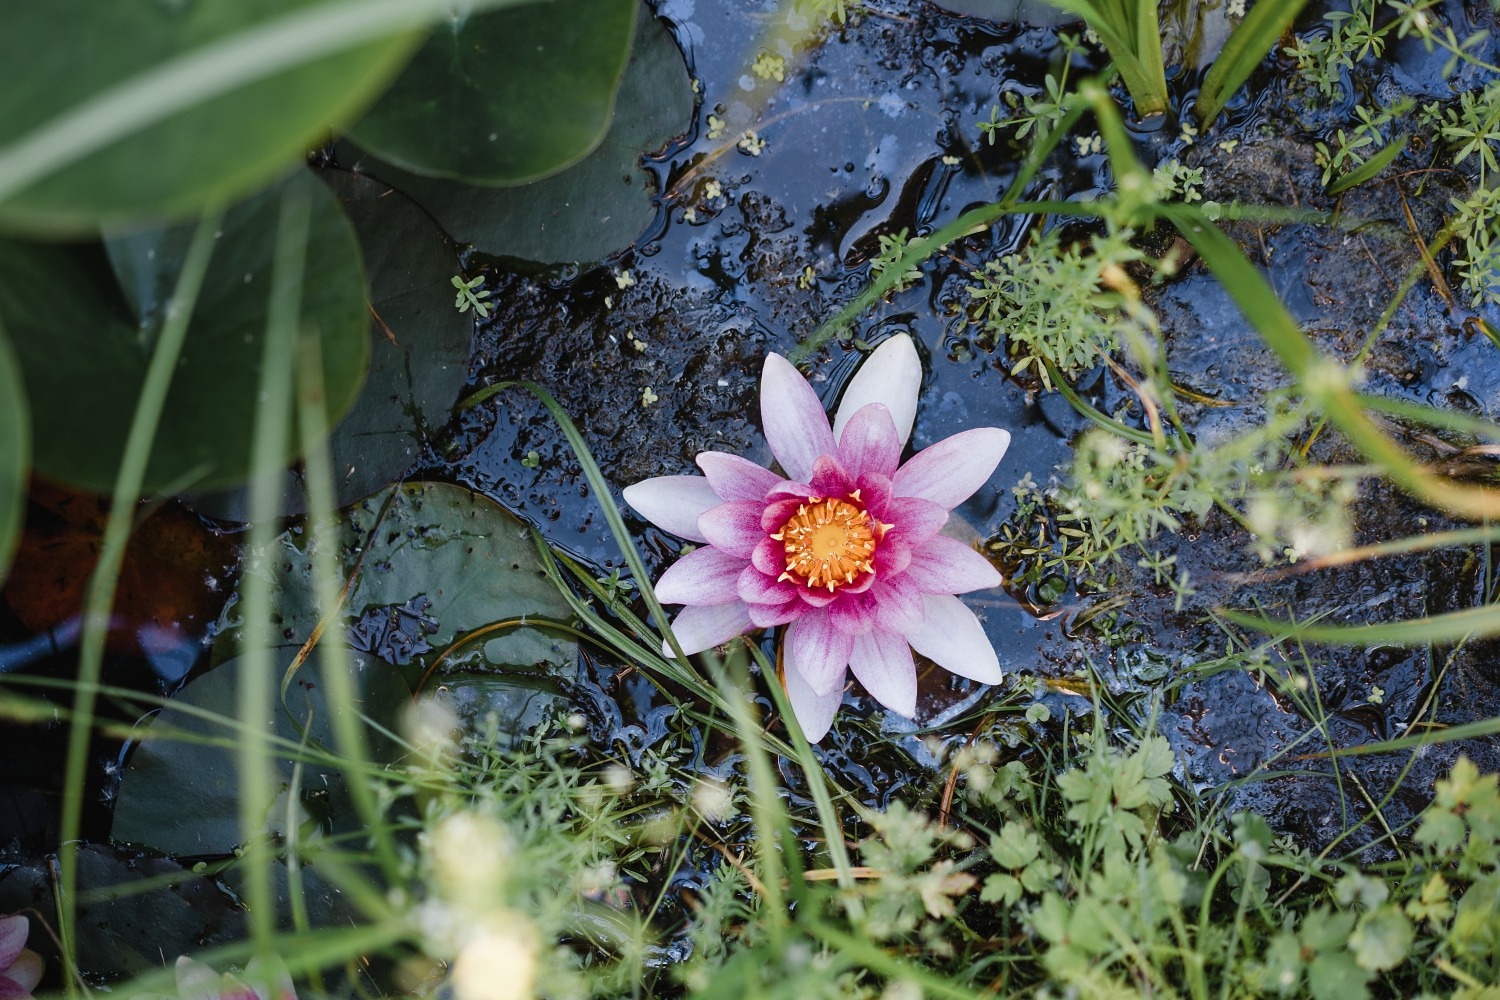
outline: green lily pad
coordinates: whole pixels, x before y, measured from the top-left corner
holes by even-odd
[[[29,412],[18,364],[4,332],[0,328],[0,584],[6,579],[24,518],[25,491],[29,468],[30,438]]]
[[[235,725],[241,658],[217,666],[191,683],[148,723],[122,774],[111,834],[112,840],[178,856],[226,855],[243,843],[239,819],[239,779]],[[371,657],[349,656],[361,699],[356,705],[329,705],[321,678],[326,662],[316,647],[289,689],[284,711],[279,705],[273,717],[273,736],[297,745],[309,717],[309,745],[333,750],[332,714],[355,711],[391,727],[401,707],[409,700],[407,687],[396,669]],[[311,759],[303,764],[295,814],[304,839],[359,829],[359,823],[342,769]],[[279,835],[285,834],[296,750],[275,750],[276,801],[266,819],[264,830]],[[275,649],[276,669],[268,680],[276,696],[283,671],[292,663],[299,646]],[[391,760],[393,750],[383,741],[371,749],[377,760]]]
[[[366,365],[368,335],[363,273],[353,232],[332,195],[304,171],[227,212],[165,407],[144,486],[149,492],[191,482],[218,486],[242,480],[248,467],[271,270],[282,191],[292,185],[306,186],[312,201],[302,314],[303,329],[316,329],[325,361],[325,399],[335,415],[350,407]],[[180,233],[145,233],[108,244],[130,291],[123,297],[98,246],[40,245],[0,241],[0,317],[11,335],[33,411],[35,468],[49,477],[103,492],[111,488],[170,289],[175,283],[184,239]]]
[[[529,528],[496,503],[461,487],[440,483],[414,483],[398,487],[382,519],[381,510],[389,493],[381,492],[346,509],[338,534],[345,576],[360,569],[345,606],[343,620],[347,643],[406,668],[409,676],[418,676],[458,639],[473,633],[481,641],[444,663],[469,672],[566,666],[575,660],[575,646],[534,628],[510,627],[482,633],[477,631],[496,623],[526,619],[568,620],[572,611],[542,571]],[[314,596],[311,562],[305,548],[307,533],[296,525],[277,538],[271,560],[246,559],[274,566],[276,619],[288,641],[303,641],[323,617]],[[232,649],[237,629],[222,632],[221,643]]]
[[[407,171],[483,184],[518,184],[544,177],[579,161],[599,144],[606,132],[630,48],[636,14],[636,0],[550,0],[472,16],[457,16],[437,27],[394,83],[351,132],[360,144]]]
[[[107,145],[0,201],[0,224],[29,231],[85,232],[100,224],[186,216],[208,204],[225,204],[256,189],[305,155],[331,127],[349,121],[366,107],[420,40],[409,33],[366,44],[257,80],[181,111]],[[320,0],[200,0],[196,2],[97,3],[92,0],[52,0],[46,3],[7,3],[0,10],[0,65],[25,69],[10,86],[0,89],[0,151],[89,102],[109,98],[120,88],[176,59],[204,54],[237,35],[265,27],[301,9],[328,6]]]
[[[448,179],[419,176],[342,143],[339,151],[340,163],[390,183],[428,211],[451,238],[487,254],[547,264],[596,262],[628,246],[648,228],[655,216],[650,175],[640,167],[641,156],[658,150],[690,125],[695,98],[683,59],[669,31],[653,17],[638,20],[630,60],[616,100],[614,116],[607,134],[594,152],[570,168],[545,179],[519,187],[479,187]]]
[[[246,932],[243,905],[209,875],[191,872],[175,861],[105,845],[82,844],[75,847],[79,890],[76,943],[78,968],[85,973],[109,978],[132,975],[162,968],[163,959],[241,940]],[[54,857],[51,864],[33,863],[23,855],[0,855],[0,913],[50,913],[56,908]],[[33,914],[33,936],[38,930]]]
[[[450,277],[458,270],[457,254],[428,215],[409,200],[380,181],[345,171],[325,170],[318,175],[338,199],[359,240],[367,271],[370,299],[369,372],[350,412],[334,428],[329,439],[336,503],[344,506],[399,478],[414,463],[432,426],[443,426],[467,379],[473,318],[454,309]],[[215,494],[194,493],[189,501],[201,512],[229,520],[249,520],[247,490],[239,489]],[[299,470],[288,470],[282,492],[281,513],[298,515],[307,509]],[[121,284],[129,289],[132,279],[122,271]]]

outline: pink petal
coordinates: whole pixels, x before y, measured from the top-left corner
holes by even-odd
[[[888,532],[877,547],[874,560],[877,578],[884,578],[894,576],[905,571],[911,560],[913,549],[898,532]]]
[[[876,626],[876,605],[874,599],[867,593],[850,594],[846,593],[843,598],[830,606],[829,612],[831,622],[835,628],[850,635],[858,635],[866,633]]]
[[[697,518],[697,527],[710,544],[743,559],[748,559],[758,544],[766,538],[766,531],[760,526],[764,504],[756,501],[739,500],[720,504],[706,511]]]
[[[0,974],[0,1000],[34,1000],[30,987],[25,987],[5,974]]]
[[[883,474],[867,473],[856,477],[856,485],[861,493],[861,498],[867,511],[876,518],[886,520],[883,516],[893,497],[890,478]]]
[[[932,445],[913,456],[894,474],[893,485],[897,496],[922,497],[950,510],[968,498],[988,480],[1006,451],[1010,440],[1010,433],[1000,428],[976,428],[953,435]]]
[[[818,457],[835,452],[834,439],[823,406],[811,386],[785,358],[773,353],[767,356],[761,381],[761,410],[763,431],[774,456],[792,480],[807,480]]]
[[[892,477],[899,465],[901,445],[888,408],[883,403],[871,403],[857,411],[844,428],[839,438],[839,457],[855,479],[871,474]]]
[[[636,512],[661,528],[677,536],[696,542],[706,542],[697,525],[697,518],[710,508],[723,502],[702,476],[659,476],[627,486],[622,492],[625,500]]]
[[[761,518],[761,529],[767,534],[775,533],[806,503],[806,498],[801,496],[772,501],[765,506]]]
[[[906,636],[921,629],[925,620],[925,611],[922,594],[912,580],[904,573],[883,581],[877,580],[871,589],[871,596],[875,604],[875,616],[877,629]]]
[[[828,612],[810,611],[795,620],[789,627],[784,654],[784,665],[787,672],[798,672],[816,694],[826,694],[841,683],[847,667],[853,638],[833,628]]]
[[[901,540],[914,550],[930,538],[934,537],[947,521],[949,516],[947,509],[931,501],[916,497],[896,496],[885,508],[885,520],[892,525],[891,533],[899,536]]]
[[[743,569],[737,580],[737,594],[740,599],[751,605],[782,605],[792,600],[801,604],[797,586],[762,572],[753,565]]]
[[[806,605],[800,600],[794,599],[781,605],[752,603],[748,605],[751,619],[756,628],[770,628],[782,625],[794,620],[806,612]]]
[[[722,644],[753,629],[746,604],[737,600],[727,604],[707,606],[689,606],[683,609],[672,622],[672,629],[685,654],[690,655]],[[673,656],[670,646],[663,642],[663,655]]]
[[[809,742],[816,743],[826,735],[843,698],[843,683],[835,684],[831,690],[821,695],[814,691],[799,672],[787,668],[784,672],[784,685],[798,724]]]
[[[222,987],[222,978],[219,973],[207,966],[184,955],[177,958],[175,965],[175,976],[180,1000],[218,1000]]]
[[[256,991],[229,974],[223,976],[222,988],[216,1000],[263,1000]]]
[[[295,988],[290,974],[280,957],[274,954],[269,956],[257,955],[251,958],[245,969],[245,978],[255,986],[257,995],[263,1000],[296,1000]]]
[[[0,972],[4,972],[16,959],[24,949],[29,937],[29,918],[21,913],[0,918]]]
[[[818,458],[815,463],[810,485],[814,494],[821,497],[832,497],[843,498],[849,496],[856,488],[854,478],[833,455],[826,455]]]
[[[921,363],[911,338],[905,334],[899,334],[881,343],[859,367],[843,394],[834,423],[834,435],[841,438],[845,427],[862,408],[871,403],[881,403],[889,409],[897,435],[899,453],[909,439],[914,422],[922,375]]]
[[[762,540],[757,544],[750,557],[753,566],[758,570],[774,578],[779,576],[785,569],[785,551],[783,542],[772,539],[767,536],[762,536]]]
[[[906,638],[878,629],[856,638],[851,656],[850,669],[869,693],[884,706],[908,718],[915,716],[917,688],[917,675],[909,644]]]
[[[997,684],[1003,678],[996,654],[974,613],[957,597],[929,594],[924,597],[925,623],[921,630],[906,637],[914,649],[948,671],[984,684]]]
[[[1002,576],[986,558],[965,544],[943,535],[936,535],[914,551],[906,573],[922,592],[933,594],[955,594],[1001,586]]]
[[[40,981],[42,976],[44,965],[40,955],[30,950],[23,950],[12,962],[3,975],[16,984],[22,992],[28,994],[33,991]]]
[[[654,586],[658,601],[667,604],[704,605],[720,605],[738,600],[736,584],[741,571],[746,568],[746,560],[710,546],[697,549],[680,559],[665,571]]]
[[[703,471],[712,489],[725,501],[746,500],[762,501],[770,490],[784,481],[781,476],[738,455],[710,451],[699,453],[695,462]]]

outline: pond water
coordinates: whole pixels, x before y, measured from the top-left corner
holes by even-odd
[[[653,12],[681,49],[698,99],[689,130],[645,162],[660,202],[648,231],[599,266],[533,266],[477,249],[461,255],[466,274],[483,274],[496,310],[474,326],[468,389],[519,378],[545,386],[572,415],[614,491],[650,476],[687,472],[701,449],[770,460],[758,423],[758,374],[767,351],[798,355],[803,340],[868,284],[881,236],[920,235],[998,197],[1016,174],[1019,153],[977,129],[1003,91],[1040,96],[1063,56],[1056,25],[991,24],[925,3],[888,2],[859,11],[815,45],[805,45],[774,4],[719,0],[666,0]],[[1429,615],[1490,602],[1496,586],[1488,550],[1448,550],[1269,578],[1237,522],[1217,511],[1160,542],[1197,589],[1185,602],[1127,563],[1114,590],[1015,588],[969,596],[1014,683],[997,692],[926,669],[915,723],[884,712],[855,687],[819,755],[835,780],[877,806],[903,795],[929,803],[945,775],[942,753],[972,736],[1031,727],[1049,736],[1092,714],[1097,697],[1120,727],[1149,720],[1170,738],[1204,803],[1262,812],[1277,830],[1317,847],[1355,826],[1352,850],[1410,818],[1461,751],[1487,772],[1500,768],[1494,741],[1445,744],[1419,756],[1336,757],[1365,743],[1500,715],[1494,641],[1421,649],[1277,649],[1219,671],[1227,653],[1261,641],[1214,616],[1220,607],[1269,608],[1352,623]],[[1012,377],[1006,349],[963,332],[956,317],[973,269],[1019,249],[1040,218],[1016,215],[960,241],[922,267],[921,281],[860,317],[848,338],[819,344],[800,363],[830,408],[869,344],[904,331],[919,344],[925,372],[912,446],[919,448],[971,426],[1008,427],[1014,443],[988,487],[955,512],[951,531],[993,553],[1019,506],[1012,488],[1026,477],[1044,485],[1066,465],[1089,421],[1031,377]],[[1325,351],[1352,358],[1419,256],[1410,232],[1435,233],[1452,190],[1441,177],[1419,191],[1405,180],[1355,189],[1339,207],[1365,227],[1239,223],[1230,230]],[[456,483],[497,501],[603,575],[624,567],[576,459],[549,415],[530,394],[515,388],[457,416],[422,449],[410,477]],[[1313,150],[1341,109],[1310,109],[1281,68],[1263,68],[1213,133],[1192,142],[1173,115],[1139,136],[1144,156],[1204,167],[1209,200],[1330,210]],[[1148,289],[1177,385],[1198,394],[1183,418],[1205,441],[1233,436],[1263,419],[1264,394],[1289,382],[1210,273],[1192,263],[1173,281]],[[1473,315],[1425,280],[1409,294],[1369,353],[1368,391],[1495,416],[1500,412],[1500,354],[1465,321]],[[188,643],[122,643],[107,668],[108,683],[167,693],[179,686],[229,589],[236,529],[210,527],[175,508],[205,553],[185,566],[140,571],[173,582],[215,609],[169,621],[172,611],[141,610],[130,619],[189,635]],[[18,876],[0,881],[0,912],[39,902],[38,858],[53,826],[65,727],[47,722],[13,726],[0,805],[0,839]],[[671,738],[670,708],[647,680],[590,653],[553,672],[602,745],[639,755]],[[4,622],[4,667],[66,678],[75,632],[19,608],[12,594]],[[1396,490],[1367,479],[1351,509],[1357,543],[1448,524]],[[1034,182],[1039,195],[1088,202],[1110,187],[1106,155],[1069,142]],[[1428,98],[1441,88],[1440,56],[1403,44],[1372,86]],[[84,836],[106,841],[119,769],[119,740],[100,740]],[[1107,369],[1080,378],[1077,390],[1099,409],[1141,423],[1130,388]],[[654,575],[677,555],[681,542],[631,519]],[[1358,457],[1329,434],[1312,444],[1315,460],[1342,464]],[[37,502],[31,520],[32,547],[66,516]],[[1487,4],[1451,2],[1444,14],[1475,25],[1494,18]],[[420,620],[422,588],[373,601]],[[358,152],[340,147],[323,159],[324,172],[361,168]],[[1102,55],[1074,59],[1075,78],[1101,67]],[[1174,80],[1178,100],[1193,93],[1195,73]],[[98,865],[131,867],[100,848]],[[431,636],[401,632],[407,650]],[[728,766],[705,751],[703,769]]]

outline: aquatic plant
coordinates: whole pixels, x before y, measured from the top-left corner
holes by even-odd
[[[25,947],[29,936],[29,920],[26,916],[17,914],[0,918],[0,1000],[29,1000],[41,977],[43,965],[39,955]]]
[[[985,484],[1009,445],[1010,433],[998,428],[972,428],[937,443],[900,464],[915,416],[921,366],[911,339],[903,333],[883,343],[857,372],[831,425],[813,388],[784,357],[768,354],[761,379],[763,431],[785,476],[737,456],[705,451],[696,459],[705,476],[663,476],[633,484],[623,492],[628,503],[659,527],[703,545],[670,567],[654,585],[660,601],[685,605],[671,626],[685,653],[699,652],[756,629],[789,624],[783,643],[784,683],[800,725],[814,742],[827,732],[841,699],[847,668],[881,704],[910,718],[915,713],[916,683],[913,649],[952,672],[990,685],[1000,680],[999,662],[977,619],[955,594],[1000,585],[1000,573],[970,547],[939,533],[951,510]]]

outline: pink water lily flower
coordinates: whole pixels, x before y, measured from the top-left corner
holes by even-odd
[[[29,937],[29,920],[26,916],[18,914],[0,918],[0,1000],[31,1000],[33,991],[39,982],[42,974],[43,964],[39,955],[25,947]]]
[[[729,453],[702,452],[696,461],[704,476],[663,476],[626,487],[624,497],[636,511],[665,530],[702,545],[667,569],[654,586],[659,601],[685,605],[671,626],[685,653],[700,652],[755,629],[787,624],[783,645],[784,683],[798,721],[810,741],[823,738],[840,703],[848,669],[881,704],[907,717],[914,716],[917,688],[913,649],[951,672],[990,685],[1002,679],[998,659],[975,615],[954,595],[1001,584],[1001,576],[987,560],[965,544],[939,533],[952,509],[986,483],[1010,443],[1007,430],[980,427],[951,436],[900,462],[914,422],[922,369],[914,346],[904,333],[882,343],[851,379],[832,426],[814,390],[787,360],[773,353],[766,358],[761,383],[762,430],[785,476]]]

